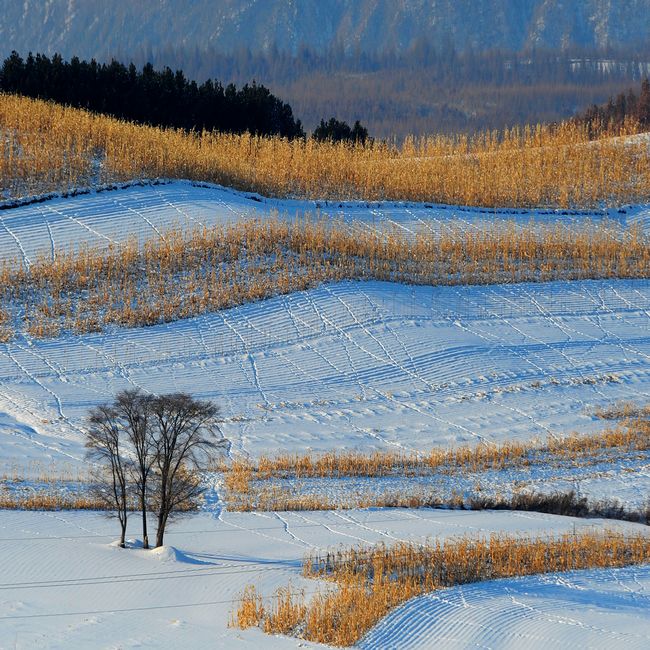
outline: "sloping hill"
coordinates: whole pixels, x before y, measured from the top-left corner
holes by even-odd
[[[88,409],[124,388],[136,386],[154,392],[185,390],[216,401],[224,407],[224,433],[233,441],[233,453],[255,455],[280,449],[303,451],[342,448],[424,450],[431,446],[563,434],[595,427],[590,409],[621,398],[645,401],[650,391],[649,280],[615,280],[486,286],[416,287],[380,282],[342,282],[165,325],[135,329],[114,328],[105,333],[37,341],[22,333],[13,342],[0,345],[0,429],[5,463],[46,457],[61,463],[80,462],[83,456],[81,426]],[[49,257],[75,246],[115,244],[135,237],[142,241],[162,236],[170,227],[188,228],[280,212],[292,217],[317,206],[308,202],[268,201],[215,187],[198,187],[180,182],[164,185],[146,185],[30,204],[0,212],[0,251],[5,259],[18,258],[28,264],[41,255]],[[343,212],[350,229],[395,228],[406,234],[452,222],[471,230],[490,222],[517,223],[526,228],[537,222],[606,218],[607,214],[570,215],[523,212],[512,214],[439,206],[361,203],[320,206],[322,211]],[[623,214],[614,211],[608,216],[624,221],[643,221],[644,207],[631,207]]]
[[[106,247],[135,239],[141,242],[159,238],[172,229],[191,230],[248,218],[265,218],[273,215],[293,219],[306,215],[327,217],[338,220],[354,230],[377,229],[396,232],[408,238],[418,232],[437,232],[444,227],[454,226],[462,232],[475,231],[501,223],[527,229],[540,225],[557,224],[581,226],[587,223],[599,224],[606,223],[615,229],[635,225],[650,231],[650,205],[629,206],[622,210],[616,209],[585,211],[570,214],[564,210],[501,210],[432,204],[377,202],[274,200],[213,185],[176,181],[167,183],[138,183],[116,190],[93,192],[72,197],[33,202],[0,211],[0,256],[6,260],[24,260],[28,265],[40,256],[51,257],[71,247]]]
[[[446,589],[413,599],[387,616],[359,645],[360,649],[389,648],[411,650],[443,647],[450,650],[472,647],[484,647],[544,649],[554,645],[559,647],[632,648],[641,650],[650,644],[650,621],[647,592],[650,587],[650,568],[646,567],[586,571],[503,580]]]
[[[221,404],[227,419],[223,429],[237,454],[334,450],[338,448],[423,450],[439,445],[523,439],[590,429],[598,425],[590,414],[594,407],[622,399],[645,401],[650,391],[649,281],[605,281],[481,287],[411,287],[386,283],[341,283],[170,324],[138,329],[116,329],[110,333],[34,341],[22,337],[0,347],[0,409],[38,433],[12,432],[24,441],[16,453],[36,458],[43,453],[42,442],[59,451],[60,460],[83,457],[81,426],[88,409],[122,389],[136,387],[155,392],[188,391]],[[3,460],[9,462],[9,449],[3,444]]]

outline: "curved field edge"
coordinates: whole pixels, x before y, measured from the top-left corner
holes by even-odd
[[[582,227],[540,226],[534,229],[515,228],[515,224],[503,221],[473,232],[451,225],[434,232],[418,232],[407,238],[403,234],[374,231],[352,233],[340,223],[304,218],[299,220],[255,219],[190,231],[168,231],[141,246],[134,242],[110,248],[61,252],[32,262],[27,268],[5,263],[0,269],[0,340],[7,342],[12,336],[12,328],[36,338],[55,338],[65,331],[81,334],[100,331],[111,325],[134,327],[170,322],[343,280],[376,280],[422,285],[477,285],[562,280],[650,277],[650,238],[638,225],[624,230],[587,224]]]
[[[498,133],[488,132],[470,138],[466,136],[407,139],[401,148],[383,141],[357,145],[224,134],[208,132],[196,133],[143,127],[79,110],[11,95],[0,95],[0,128],[5,132],[0,158],[1,191],[10,197],[141,178],[185,178],[216,183],[270,196],[326,199],[405,200],[472,205],[522,207],[585,207],[647,200],[650,174],[648,145],[642,138],[611,138],[626,133],[618,131],[590,142],[588,127],[571,124],[517,128]]]
[[[263,598],[252,585],[246,588],[234,616],[234,624],[242,628],[256,626],[271,634],[292,634],[311,641],[346,647],[355,644],[391,610],[414,597],[448,587],[509,577],[591,568],[607,568],[646,564],[650,559],[650,539],[645,531],[628,536],[608,531],[600,531],[533,539],[492,536],[488,538],[465,537],[451,541],[420,544],[405,543],[341,549],[307,555],[303,564],[303,576],[331,581],[336,587],[326,588],[308,598],[290,586],[280,588],[270,600]]]
[[[392,611],[358,643],[360,650],[383,648],[410,650],[443,647],[451,650],[472,647],[516,647],[523,643],[528,648],[542,650],[551,646],[646,648],[650,642],[650,620],[647,595],[650,588],[650,565],[604,570],[588,570],[510,579],[451,588],[416,597]]]
[[[650,523],[650,499],[643,500],[643,479],[631,481],[638,489],[640,499],[620,494],[604,497],[601,487],[590,485],[590,479],[608,473],[643,471],[650,446],[650,406],[640,407],[627,403],[605,411],[596,408],[596,417],[621,420],[616,427],[592,434],[552,436],[546,440],[512,441],[431,449],[422,452],[387,450],[362,453],[358,451],[335,451],[323,454],[284,454],[253,459],[238,459],[222,465],[225,502],[229,510],[254,511],[341,509],[360,507],[442,507],[468,509],[503,509],[544,512],[584,517],[605,517]],[[573,487],[563,493],[553,486],[559,480]]]
[[[55,201],[63,201],[80,197],[85,197],[123,190],[142,188],[161,188],[172,185],[203,189],[214,190],[224,194],[223,199],[229,198],[238,204],[245,200],[247,207],[253,209],[263,203],[281,212],[325,210],[335,214],[341,214],[341,210],[345,211],[362,209],[413,208],[448,211],[452,215],[456,213],[477,213],[500,217],[506,217],[514,215],[541,216],[555,215],[565,216],[603,217],[608,215],[625,214],[628,208],[633,208],[635,204],[623,203],[612,206],[592,206],[583,209],[575,208],[532,206],[521,207],[507,206],[486,207],[478,205],[450,204],[432,201],[343,199],[313,198],[280,198],[255,192],[242,190],[212,182],[173,177],[142,177],[129,180],[74,186],[64,190],[30,194],[14,198],[0,198],[0,212]]]
[[[253,218],[264,220],[270,218],[292,221],[305,218],[329,220],[353,233],[380,232],[385,235],[396,233],[409,240],[419,233],[433,235],[449,228],[465,233],[477,233],[493,228],[498,224],[519,229],[558,226],[580,229],[592,225],[622,232],[635,227],[647,232],[650,225],[648,205],[627,205],[612,209],[568,210],[485,209],[473,207],[423,203],[298,201],[270,199],[206,183],[155,180],[113,185],[72,196],[57,195],[34,197],[32,202],[7,208],[0,213],[0,253],[7,264],[12,260],[28,267],[35,261],[45,259],[54,260],[58,254],[83,249],[107,249],[135,242],[141,245],[152,240],[159,240],[169,231],[189,232],[198,229],[218,227]]]

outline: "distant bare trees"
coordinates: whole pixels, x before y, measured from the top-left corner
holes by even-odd
[[[186,393],[175,393],[156,396],[145,394],[138,390],[126,390],[117,394],[112,404],[104,404],[90,411],[86,436],[87,457],[99,465],[96,492],[117,514],[121,528],[120,546],[124,546],[129,511],[137,507],[141,510],[144,548],[149,548],[147,512],[155,512],[157,520],[156,546],[162,546],[167,523],[175,515],[195,508],[202,489],[197,473],[206,468],[220,450],[227,448],[229,444],[218,428],[219,408],[213,403],[196,399]]]

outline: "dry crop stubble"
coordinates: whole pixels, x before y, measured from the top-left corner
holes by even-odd
[[[139,246],[135,241],[106,250],[89,248],[57,255],[55,261],[42,256],[27,268],[21,263],[4,262],[0,268],[0,305],[7,330],[23,331],[36,338],[53,338],[67,331],[82,333],[102,331],[108,325],[139,327],[174,321],[320,285],[345,280],[374,280],[423,285],[479,284],[558,280],[650,277],[650,247],[647,235],[637,226],[617,231],[605,225],[564,226],[550,225],[528,229],[502,223],[490,225],[479,231],[464,231],[452,226],[437,233],[423,232],[410,239],[393,232],[352,233],[339,221],[328,219],[307,217],[291,222],[278,218],[252,220],[186,232],[177,230]]]
[[[472,472],[502,469],[523,463],[529,465],[533,460],[533,455],[572,460],[578,462],[599,450],[618,449],[623,453],[650,450],[650,431],[649,408],[629,405],[617,419],[623,420],[619,426],[591,434],[574,434],[550,437],[545,441],[532,440],[527,442],[514,441],[447,448],[435,448],[428,452],[410,453],[387,451],[377,451],[366,453],[350,451],[305,455],[281,454],[275,457],[263,456],[256,460],[237,460],[225,469],[233,486],[256,480],[267,480],[273,478],[298,478],[382,477],[396,475],[414,476],[436,470],[451,473],[463,471]],[[613,419],[607,409],[601,418]]]
[[[406,477],[462,474],[506,470],[524,466],[531,469],[537,466],[577,467],[595,462],[611,462],[650,450],[650,423],[647,406],[623,403],[598,412],[601,418],[622,420],[618,426],[595,434],[549,438],[545,443],[534,441],[460,447],[451,449],[436,448],[427,453],[415,454],[380,452],[365,454],[358,452],[329,453],[320,455],[283,455],[275,457],[263,456],[256,460],[236,459],[231,462],[223,461],[211,469],[224,474],[224,500],[229,511],[314,511],[376,507],[439,507],[469,509],[505,509],[528,510],[578,516],[601,516],[631,521],[647,521],[649,509],[628,510],[613,501],[589,502],[584,498],[569,494],[537,494],[516,488],[510,496],[483,495],[479,486],[465,496],[453,493],[442,495],[425,486],[380,488],[366,493],[355,488],[349,494],[337,493],[335,497],[309,493],[300,482],[315,479]],[[0,477],[0,509],[102,509],[106,506],[91,496],[91,477],[76,470],[52,473],[38,463],[15,467]],[[38,484],[26,490],[19,489],[27,480]],[[289,479],[288,485],[280,484],[283,479]],[[72,493],[66,486],[74,486]]]
[[[105,502],[88,495],[81,494],[69,495],[43,491],[30,494],[13,494],[0,491],[0,509],[15,510],[51,511],[72,510],[82,510],[105,511],[107,507]]]
[[[613,131],[601,127],[598,139],[592,139],[588,128],[572,123],[518,127],[500,132],[490,131],[474,135],[411,137],[401,144],[379,141],[353,145],[349,144],[205,132],[200,133],[141,126],[43,101],[0,93],[0,191],[13,197],[141,178],[181,178],[211,182],[271,196],[323,199],[403,200],[486,206],[535,207],[584,207],[641,201],[650,197],[650,154],[647,141],[621,139],[639,131],[639,125],[630,122]]]
[[[292,634],[311,641],[346,647],[354,644],[392,609],[413,597],[443,588],[501,578],[591,568],[605,568],[641,564],[650,561],[650,537],[639,533],[627,535],[610,531],[591,532],[547,538],[525,538],[503,535],[493,535],[488,538],[465,537],[448,541],[423,544],[406,543],[342,549],[307,556],[303,563],[303,576],[332,582],[336,588],[322,589],[307,600],[304,592],[286,587],[279,589],[273,597],[266,599],[251,586],[247,587],[233,616],[233,624],[242,628],[258,626],[268,633]]]
[[[332,452],[323,454],[263,456],[256,460],[241,459],[219,469],[224,472],[225,500],[230,511],[280,511],[345,509],[375,507],[409,507],[498,508],[511,509],[532,495],[514,491],[512,497],[483,497],[477,489],[472,496],[466,498],[453,492],[442,494],[422,484],[381,487],[363,493],[351,483],[348,491],[339,486],[335,497],[309,492],[310,480],[353,478],[420,477],[437,477],[511,470],[524,467],[528,469],[556,467],[560,470],[602,463],[614,466],[617,462],[635,455],[644,455],[650,448],[650,423],[647,406],[621,405],[606,410],[601,417],[612,417],[611,412],[619,413],[620,424],[593,434],[576,434],[524,442],[510,441],[499,444],[483,444],[453,448],[436,448],[424,453],[371,452]],[[620,518],[636,521],[645,519],[642,511],[626,513],[623,508]],[[594,511],[614,511],[613,504],[604,502],[588,506]]]
[[[14,332],[12,327],[10,323],[11,317],[9,313],[4,309],[0,308],[0,343],[6,343],[11,341],[14,336]]]

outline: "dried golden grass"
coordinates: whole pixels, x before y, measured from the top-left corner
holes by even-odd
[[[628,508],[613,500],[590,501],[585,497],[579,497],[573,492],[564,493],[560,492],[544,493],[522,491],[527,485],[516,485],[510,494],[483,494],[483,487],[480,483],[474,486],[473,491],[465,495],[453,490],[445,492],[422,485],[418,486],[402,485],[397,487],[381,488],[372,487],[364,491],[340,489],[332,497],[321,494],[300,494],[305,486],[299,485],[263,487],[250,490],[246,493],[228,494],[227,503],[229,511],[252,512],[274,512],[344,510],[374,508],[439,508],[459,510],[496,510],[529,511],[587,518],[604,518],[641,523],[650,523],[650,501],[638,508]]]
[[[650,195],[649,147],[642,141],[621,142],[608,136],[638,132],[638,125],[630,123],[592,142],[586,126],[568,123],[552,126],[519,127],[501,132],[486,132],[472,136],[407,138],[402,146],[381,142],[356,145],[212,133],[190,133],[136,125],[47,102],[0,94],[0,193],[16,196],[140,178],[185,178],[212,182],[273,196],[344,199],[432,201],[466,205],[583,207],[645,200]]]
[[[362,500],[358,498],[340,499],[333,501],[327,497],[320,495],[300,494],[300,487],[272,486],[248,486],[240,491],[232,491],[227,488],[225,500],[229,511],[246,512],[264,512],[317,511],[377,506],[382,505],[368,499]],[[376,496],[375,501],[381,500]]]
[[[374,452],[369,454],[357,452],[334,452],[318,455],[281,455],[274,457],[261,457],[257,460],[240,460],[220,468],[225,478],[225,499],[230,510],[253,511],[325,510],[376,507],[438,507],[470,508],[487,507],[498,508],[517,507],[514,499],[494,499],[481,505],[481,498],[477,495],[467,500],[458,494],[439,494],[422,485],[390,487],[361,492],[354,488],[336,494],[336,498],[301,491],[300,481],[312,479],[336,479],[344,477],[404,477],[464,474],[524,467],[528,468],[556,466],[562,468],[568,464],[572,467],[590,465],[596,462],[612,462],[636,452],[645,452],[650,449],[650,421],[646,407],[625,410],[646,415],[624,418],[617,427],[589,435],[579,434],[550,438],[544,442],[532,441],[461,447],[452,449],[436,448],[427,453]],[[620,518],[639,519],[633,512],[629,517],[622,512]],[[603,504],[603,508],[612,511],[612,504]],[[282,479],[290,479],[291,483],[283,485]]]
[[[0,509],[15,510],[42,510],[46,511],[59,510],[80,510],[113,511],[114,507],[110,499],[99,495],[92,485],[88,484],[83,489],[73,493],[59,490],[55,487],[34,489],[27,492],[23,490],[8,490],[0,484]],[[178,508],[178,512],[190,512],[197,509],[198,503],[183,504]],[[128,509],[134,512],[140,508],[136,498],[130,498]]]
[[[0,476],[0,509],[19,510],[84,510],[113,511],[115,507],[110,488],[112,478],[102,470],[94,470],[90,472],[81,468],[59,466],[55,472],[37,462],[30,462],[25,465],[15,465],[6,469]],[[189,512],[197,510],[201,503],[201,498],[184,502],[178,506],[177,512]],[[141,508],[135,489],[131,489],[128,495],[127,510],[135,512]],[[185,478],[200,484],[200,477],[195,473],[186,473]]]
[[[650,405],[640,406],[631,402],[621,401],[609,406],[596,409],[594,414],[598,417],[605,420],[617,420],[644,419],[650,418]]]
[[[292,634],[298,631],[298,627],[305,618],[308,610],[305,601],[304,592],[295,590],[290,586],[279,588],[276,592],[273,600],[266,610],[263,622],[263,628],[266,633],[271,634],[283,634],[287,635]]]
[[[172,321],[318,285],[323,282],[350,279],[369,279],[428,285],[469,284],[597,278],[650,278],[650,241],[639,227],[616,233],[606,226],[516,228],[496,224],[481,231],[462,231],[452,226],[436,234],[422,233],[409,240],[398,234],[353,233],[337,222],[305,218],[291,223],[278,218],[246,221],[189,232],[173,231],[140,247],[133,241],[113,250],[92,249],[58,254],[55,260],[40,258],[28,268],[7,262],[0,266],[0,305],[10,321],[12,310],[20,313],[18,327],[35,337],[55,337],[65,330],[80,333],[101,331],[107,325],[134,327]]]
[[[0,307],[0,343],[6,343],[11,341],[14,336],[14,332],[12,327],[10,323],[11,317],[9,313],[5,310]]]
[[[258,594],[255,586],[249,585],[244,590],[241,597],[241,601],[237,613],[237,617],[230,620],[230,626],[237,626],[244,629],[258,625],[266,618],[266,609],[265,609],[262,596]]]
[[[15,510],[32,510],[47,511],[70,510],[92,510],[103,511],[108,509],[105,500],[99,499],[89,495],[77,494],[68,494],[42,491],[25,494],[19,494],[0,491],[0,509]]]
[[[40,484],[55,485],[76,483],[83,484],[89,483],[91,475],[86,467],[69,464],[57,464],[55,468],[41,461],[30,460],[24,463],[16,462],[6,465],[0,476],[0,483],[21,483],[27,481]]]
[[[544,443],[534,440],[521,442],[512,441],[496,444],[467,445],[453,448],[435,448],[426,453],[382,451],[367,453],[350,451],[303,455],[293,454],[281,454],[273,457],[263,456],[256,460],[238,460],[225,468],[227,487],[235,486],[238,476],[242,476],[241,486],[246,487],[254,480],[267,480],[273,478],[328,478],[351,477],[415,476],[437,471],[449,474],[460,472],[477,472],[540,462],[546,464],[556,459],[569,458],[577,463],[592,456],[595,451],[616,449],[622,454],[650,449],[650,407],[636,407],[628,412],[645,414],[640,417],[626,417],[619,426],[591,434],[574,433],[566,436],[549,437]]]
[[[267,604],[253,587],[246,588],[232,622],[239,627],[261,626],[267,633],[293,633],[310,641],[346,647],[354,644],[393,608],[415,596],[451,586],[509,577],[590,568],[606,568],[640,564],[650,561],[650,537],[641,534],[629,535],[608,531],[565,535],[554,538],[523,539],[518,537],[493,535],[489,538],[463,538],[443,543],[438,542],[421,545],[402,543],[390,546],[361,547],[308,556],[303,563],[303,576],[333,581],[337,588],[321,592],[308,601],[300,592],[286,588],[279,590]]]

